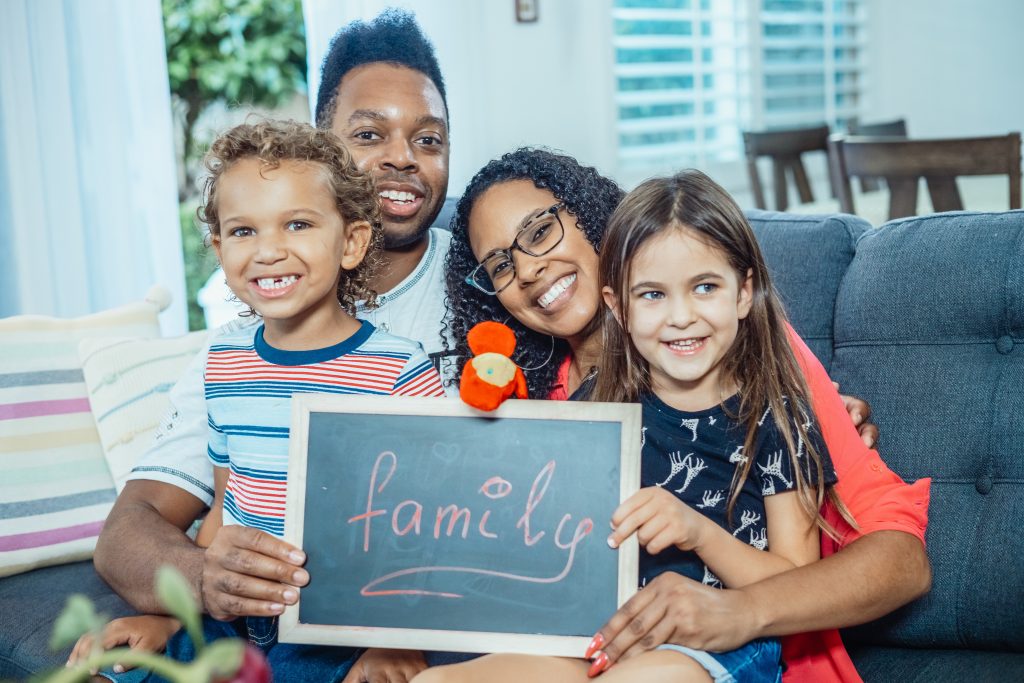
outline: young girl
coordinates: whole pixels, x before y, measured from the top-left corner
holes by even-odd
[[[787,339],[784,312],[772,288],[759,246],[743,215],[728,194],[701,172],[685,171],[673,177],[647,181],[625,197],[609,221],[600,256],[599,275],[607,311],[603,324],[603,349],[596,378],[581,387],[593,400],[640,402],[643,407],[642,489],[614,512],[609,544],[615,547],[635,532],[641,544],[641,589],[595,637],[587,654],[591,662],[495,654],[460,666],[425,671],[415,680],[586,680],[587,675],[615,681],[781,681],[780,646],[778,640],[757,640],[729,653],[710,653],[673,644],[673,589],[683,575],[713,586],[738,587],[819,559],[818,529],[830,530],[818,511],[835,476],[810,410],[808,393]],[[629,655],[611,668],[605,647]]]
[[[209,226],[211,239],[231,290],[261,319],[261,324],[225,327],[212,342],[206,366],[206,397],[209,421],[209,455],[215,467],[216,496],[196,542],[207,546],[222,524],[243,524],[277,536],[283,535],[291,394],[297,392],[423,396],[444,396],[439,376],[418,343],[384,333],[354,317],[356,301],[374,302],[375,294],[366,285],[380,238],[378,198],[371,177],[358,171],[345,147],[329,132],[298,123],[266,121],[234,127],[214,142],[205,161],[210,172],[199,217]],[[341,680],[354,660],[352,649],[276,644],[276,619],[252,617],[225,624],[206,618],[207,636],[240,635],[264,650],[279,680]],[[165,617],[145,616],[110,623],[102,647],[124,644],[160,650],[178,623]],[[188,659],[187,640],[179,633],[167,648],[172,656]],[[79,641],[71,660],[87,657],[92,643]]]

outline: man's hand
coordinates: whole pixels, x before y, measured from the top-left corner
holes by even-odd
[[[877,443],[880,433],[879,428],[874,424],[870,422],[871,408],[866,401],[857,397],[841,394],[841,397],[853,423],[868,448],[874,448]],[[839,383],[832,381],[835,388],[839,391]]]
[[[418,651],[371,648],[361,655],[341,683],[406,683],[427,667],[423,654]]]
[[[600,670],[605,670],[618,660],[633,657],[667,642],[704,650],[723,651],[734,649],[757,637],[753,603],[742,590],[724,590],[711,588],[675,573],[668,572],[658,576],[624,604],[596,635],[594,645],[587,655],[597,662],[603,652],[607,662]]]
[[[214,618],[225,621],[241,616],[276,616],[283,612],[285,605],[295,604],[298,599],[298,589],[309,582],[308,573],[301,567],[307,557],[300,549],[257,529],[235,525],[227,525],[219,529],[205,554],[202,575],[202,600],[206,611]]]

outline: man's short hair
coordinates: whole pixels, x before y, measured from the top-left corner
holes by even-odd
[[[343,77],[353,69],[366,64],[381,62],[403,66],[420,72],[433,82],[441,97],[447,114],[447,104],[445,87],[433,46],[423,33],[411,12],[391,8],[384,11],[370,22],[356,21],[342,28],[335,34],[321,68],[321,79],[317,99],[315,120],[318,127],[329,128],[334,114],[339,86]]]

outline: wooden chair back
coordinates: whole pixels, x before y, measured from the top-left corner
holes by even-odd
[[[847,127],[850,136],[871,137],[882,137],[904,139],[909,138],[906,119],[901,118],[889,121],[866,124],[862,124],[855,119],[849,122]],[[869,192],[881,189],[880,179],[864,176],[859,179],[862,192]]]
[[[1017,132],[1005,136],[916,140],[831,136],[829,140],[829,156],[833,176],[837,181],[840,210],[847,213],[855,213],[850,178],[855,177],[883,177],[890,190],[889,219],[916,215],[919,178],[925,178],[934,210],[938,212],[964,210],[963,203],[956,182],[956,176],[979,175],[1007,175],[1009,179],[1009,209],[1021,209],[1021,134]]]
[[[756,163],[759,157],[771,158],[775,206],[775,210],[784,211],[788,206],[787,172],[791,175],[802,204],[815,201],[801,156],[805,152],[818,151],[827,152],[829,129],[826,124],[818,127],[780,130],[763,132],[744,132],[743,137],[750,182],[757,208],[766,209],[765,194]],[[834,197],[836,185],[830,176],[830,186]]]

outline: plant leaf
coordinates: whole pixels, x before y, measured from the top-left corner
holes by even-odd
[[[177,569],[169,565],[161,565],[157,571],[156,578],[156,594],[158,599],[174,617],[181,621],[193,642],[196,652],[201,652],[204,646],[201,623],[198,606],[189,583]]]
[[[101,629],[105,620],[96,613],[92,601],[80,594],[74,594],[69,597],[65,608],[55,622],[49,645],[52,650],[62,649],[76,642],[83,634]]]

